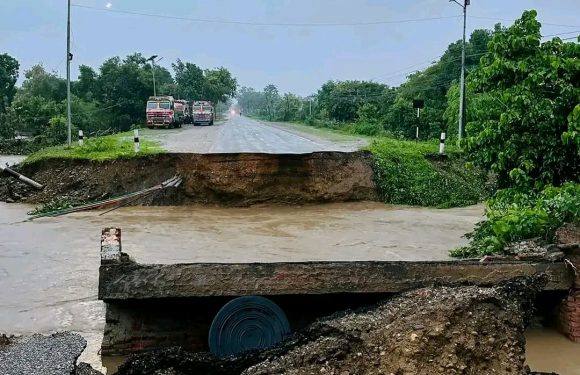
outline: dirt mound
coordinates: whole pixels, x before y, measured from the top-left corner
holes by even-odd
[[[515,280],[494,288],[466,287],[450,287],[426,288],[412,291],[368,309],[337,314],[317,322],[274,348],[261,352],[248,354],[239,358],[217,359],[208,354],[190,354],[177,349],[170,349],[134,356],[119,369],[118,375],[139,374],[239,374],[250,375],[293,374],[341,374],[523,374],[529,372],[524,366],[524,329],[532,310],[530,302],[546,280],[536,278]]]
[[[366,152],[317,152],[306,154],[165,154],[132,159],[104,161],[88,161],[55,159],[28,164],[18,168],[21,173],[45,185],[42,191],[34,190],[12,179],[0,178],[0,200],[36,203],[47,203],[57,199],[78,203],[97,200],[141,190],[158,184],[176,174],[180,175],[185,179],[179,189],[160,194],[140,204],[159,205],[190,204],[194,203],[232,205],[248,205],[260,203],[287,203],[291,204],[364,200],[377,200],[372,169],[372,156]]]

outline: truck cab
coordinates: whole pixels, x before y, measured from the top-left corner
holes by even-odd
[[[146,109],[146,124],[148,128],[162,127],[167,128],[174,127],[179,125],[178,117],[175,112],[175,99],[171,96],[151,96],[147,102]]]
[[[206,101],[194,101],[192,106],[192,110],[193,124],[196,125],[214,125],[215,115],[214,106],[212,102]]]

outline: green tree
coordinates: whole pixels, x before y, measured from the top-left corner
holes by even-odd
[[[48,73],[40,63],[25,71],[25,78],[21,90],[23,94],[34,96],[41,97],[47,100],[61,101],[66,99],[66,80],[56,75],[56,73]]]
[[[237,81],[226,68],[221,67],[216,69],[208,69],[204,71],[204,87],[203,92],[206,99],[216,103],[224,103],[229,99],[235,97],[237,86]]]
[[[542,43],[539,23],[535,11],[526,11],[510,28],[496,32],[489,44],[489,52],[482,57],[480,67],[470,75],[468,82],[470,89],[480,101],[470,104],[474,111],[467,125],[466,149],[475,163],[496,172],[501,187],[512,186],[539,188],[547,184],[559,185],[568,180],[578,180],[580,172],[580,156],[577,135],[578,126],[574,112],[580,101],[580,43],[564,43],[559,37]]]
[[[203,100],[203,96],[205,81],[203,70],[195,64],[187,62],[185,63],[178,59],[177,59],[176,63],[172,64],[175,75],[175,81],[177,85],[177,96],[189,100]]]
[[[10,104],[16,92],[15,84],[16,84],[18,78],[19,64],[16,59],[7,54],[0,54],[0,114],[4,113],[6,109]]]
[[[274,118],[276,105],[280,100],[279,92],[276,86],[272,84],[268,84],[264,89],[265,109],[266,114],[269,120],[273,120]]]

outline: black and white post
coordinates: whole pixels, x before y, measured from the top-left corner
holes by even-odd
[[[445,142],[446,134],[445,132],[442,132],[440,137],[439,154],[439,155],[443,155],[445,154],[444,150],[445,146]]]
[[[420,110],[424,108],[425,104],[423,99],[414,99],[413,102],[413,108],[417,110],[417,114],[416,131],[416,139],[418,142],[419,138],[419,134],[420,114]]]
[[[134,129],[134,147],[135,153],[139,153],[140,151],[139,133],[138,129]]]
[[[82,130],[79,130],[78,137],[78,142],[79,146],[83,146],[84,142],[84,135]]]

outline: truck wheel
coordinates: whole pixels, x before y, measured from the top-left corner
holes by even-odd
[[[250,350],[262,349],[270,347],[281,341],[289,335],[291,331],[287,317],[280,307],[269,299],[259,296],[241,296],[230,301],[222,307],[215,317],[211,325],[209,333],[209,347],[212,354],[222,357],[238,354]]]

